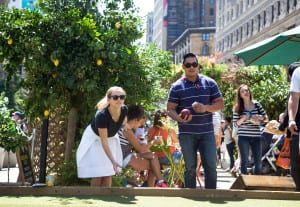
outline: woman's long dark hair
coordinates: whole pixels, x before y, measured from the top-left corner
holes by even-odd
[[[245,87],[249,90],[250,98],[251,101],[252,99],[252,94],[249,87],[245,84],[241,84],[238,89],[237,92],[235,101],[234,112],[238,112],[236,113],[241,114],[244,112],[245,108],[243,99],[241,97],[241,89]]]
[[[165,110],[157,110],[154,115],[154,119],[153,124],[154,127],[159,128],[163,126],[164,125],[162,121],[162,118],[167,118],[167,114]]]

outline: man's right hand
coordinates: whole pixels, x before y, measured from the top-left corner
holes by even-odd
[[[295,135],[298,135],[299,134],[297,126],[295,121],[289,121],[289,126],[288,127],[291,133]]]
[[[183,123],[190,122],[192,119],[192,114],[184,116],[182,119],[181,114],[179,114],[178,117],[177,121]]]

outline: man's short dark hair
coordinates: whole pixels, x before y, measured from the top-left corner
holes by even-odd
[[[288,68],[288,73],[291,77],[296,68],[300,67],[300,62],[295,62],[291,64],[290,64]]]
[[[197,58],[195,54],[192,53],[188,53],[184,55],[183,60],[183,62],[184,64],[186,59],[191,57],[196,59],[197,61]]]

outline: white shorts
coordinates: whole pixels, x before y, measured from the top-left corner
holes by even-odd
[[[127,166],[131,159],[133,155],[131,154],[130,154],[127,156],[126,157],[123,161],[122,168],[125,168]]]

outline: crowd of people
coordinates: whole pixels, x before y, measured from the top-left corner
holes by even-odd
[[[110,187],[112,183],[112,176],[118,174],[125,168],[129,166],[138,172],[147,170],[148,174],[147,181],[147,186],[154,187],[169,187],[162,175],[161,170],[163,165],[170,165],[170,159],[165,152],[154,152],[151,147],[167,143],[171,154],[179,153],[183,157],[184,163],[184,188],[196,188],[196,177],[199,170],[199,162],[203,168],[204,178],[204,188],[209,189],[217,189],[217,165],[227,152],[229,159],[229,167],[227,171],[237,171],[241,174],[250,174],[258,175],[262,174],[262,146],[261,129],[269,120],[268,116],[261,103],[254,99],[250,86],[243,84],[237,88],[235,101],[232,114],[223,115],[220,113],[224,107],[224,99],[215,80],[198,72],[200,68],[196,55],[189,53],[184,56],[182,66],[184,73],[184,77],[180,78],[173,83],[170,88],[166,106],[166,110],[162,109],[157,110],[153,116],[152,125],[145,131],[146,116],[142,106],[134,105],[125,106],[124,102],[126,97],[124,89],[116,86],[109,88],[105,96],[97,105],[95,116],[84,132],[76,154],[78,177],[83,178],[91,178],[91,186]],[[292,77],[287,113],[288,125],[282,129],[287,128],[291,131],[291,172],[296,184],[296,189],[300,190],[300,178],[299,137],[298,130],[300,126],[299,98],[300,90],[300,67],[296,68]],[[177,130],[165,123],[169,121],[176,122]],[[253,158],[253,168],[249,173],[249,157]],[[182,113],[186,109],[190,113]]]

